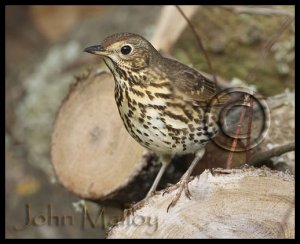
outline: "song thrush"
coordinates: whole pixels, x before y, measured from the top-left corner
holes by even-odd
[[[195,158],[187,171],[173,188],[180,188],[168,208],[175,205],[183,190],[189,198],[190,196],[187,186],[193,169],[204,153],[206,144],[215,136],[218,131],[215,115],[209,105],[210,100],[216,93],[215,84],[196,70],[185,65],[175,60],[163,57],[149,42],[139,35],[130,33],[119,33],[106,37],[101,44],[86,48],[84,51],[101,56],[115,78],[115,100],[122,120],[129,134],[141,145],[155,152],[160,158],[162,166],[147,196],[154,192],[161,178],[173,156],[191,153],[195,153]]]

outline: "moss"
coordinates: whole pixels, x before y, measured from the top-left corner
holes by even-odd
[[[286,87],[294,89],[294,30],[292,26],[287,29],[278,40],[275,46],[267,54],[264,59],[263,56],[267,49],[265,47],[268,42],[273,36],[277,34],[282,25],[285,21],[286,17],[277,15],[276,16],[237,14],[219,7],[206,6],[201,8],[191,21],[197,30],[210,57],[214,69],[217,74],[228,80],[237,77],[257,86],[259,92],[266,96],[270,96],[282,92]],[[203,54],[196,41],[190,29],[186,28],[177,43],[172,54],[178,59],[187,64],[191,64],[198,69],[206,72],[210,72],[206,61]],[[250,74],[254,75],[255,79],[249,79]],[[294,7],[288,6],[289,10]],[[281,57],[276,59],[277,56]]]

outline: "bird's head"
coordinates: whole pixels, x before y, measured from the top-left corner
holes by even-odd
[[[112,72],[116,65],[120,68],[125,68],[133,71],[137,71],[145,68],[149,66],[152,59],[159,54],[151,44],[147,40],[140,36],[136,34],[128,33],[119,33],[112,35],[105,38],[100,45],[91,46],[84,49],[84,51],[90,53],[102,56]]]

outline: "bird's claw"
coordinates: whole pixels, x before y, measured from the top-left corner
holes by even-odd
[[[129,207],[130,208],[126,209],[126,213],[131,214],[134,216],[135,211],[139,209],[144,205],[146,198],[136,203],[132,203]]]
[[[178,182],[178,183],[167,188],[163,193],[163,195],[172,191],[178,189],[178,190],[175,196],[171,202],[168,206],[167,211],[168,212],[170,208],[175,206],[181,195],[184,190],[186,196],[191,200],[191,194],[188,187],[188,183],[192,180],[190,178],[186,179],[185,177]]]

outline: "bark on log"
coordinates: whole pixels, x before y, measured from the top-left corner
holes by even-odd
[[[213,176],[209,170],[205,170],[200,176],[192,180],[189,184],[189,189],[192,195],[191,201],[183,194],[176,205],[167,212],[168,205],[172,200],[176,194],[176,190],[162,196],[163,191],[158,192],[157,194],[147,199],[143,206],[132,214],[127,215],[125,219],[110,230],[108,238],[294,238],[295,234],[294,229],[294,179],[291,175],[276,171],[272,171],[266,168],[257,169],[249,168],[228,170],[220,169],[214,170]]]

